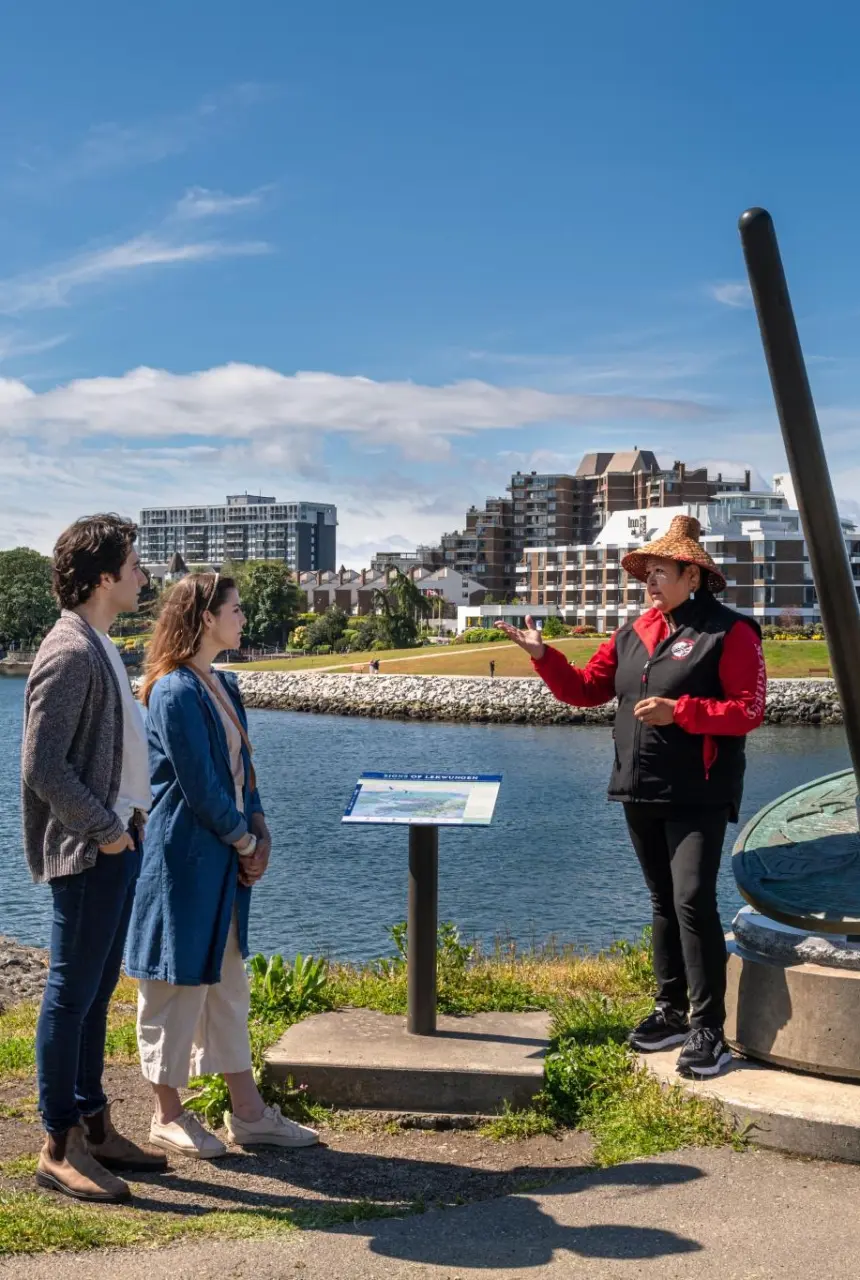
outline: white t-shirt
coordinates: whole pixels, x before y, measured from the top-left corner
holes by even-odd
[[[118,795],[115,802],[114,811],[124,826],[128,824],[135,809],[149,812],[152,802],[144,712],[141,706],[134,697],[128,675],[116,646],[109,636],[99,632],[100,639],[118,680],[122,699],[123,725],[123,743],[121,777]]]

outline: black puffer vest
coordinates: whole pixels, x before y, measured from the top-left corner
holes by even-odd
[[[731,610],[704,592],[672,613],[677,629],[650,653],[636,628],[644,622],[626,624],[614,636],[617,658],[616,685],[618,708],[614,731],[615,759],[609,790],[611,800],[729,808],[731,820],[736,822],[742,798],[745,767],[745,737],[721,736],[707,739],[691,735],[677,725],[648,726],[633,718],[633,708],[646,697],[680,698],[685,695],[695,698],[725,698],[718,671],[725,637],[735,625],[751,625],[760,636],[760,628],[753,620]]]

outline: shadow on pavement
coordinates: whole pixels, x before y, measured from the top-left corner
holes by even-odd
[[[210,1212],[212,1198],[222,1203],[224,1210],[282,1211],[335,1208],[353,1198],[404,1206],[404,1219],[372,1220],[329,1228],[368,1237],[370,1251],[377,1256],[434,1265],[501,1271],[545,1265],[559,1249],[594,1259],[651,1259],[700,1251],[700,1243],[664,1229],[614,1224],[563,1226],[524,1193],[505,1198],[503,1215],[499,1213],[499,1201],[514,1191],[511,1172],[487,1171],[468,1218],[452,1207],[423,1218],[409,1214],[409,1206],[420,1196],[419,1188],[432,1166],[418,1159],[387,1159],[338,1151],[339,1176],[336,1197],[332,1195],[332,1169],[313,1159],[313,1152],[293,1153],[277,1173],[269,1167],[265,1180],[270,1188],[273,1175],[285,1180],[284,1195],[254,1186],[252,1180],[243,1188],[202,1181],[179,1173],[158,1180],[161,1197],[146,1198],[144,1181],[135,1184],[135,1208],[152,1211],[192,1214]],[[574,1176],[566,1169],[561,1180],[558,1168],[523,1168],[520,1179],[544,1195],[572,1195],[597,1187],[629,1188],[634,1194],[687,1183],[705,1176],[694,1164],[642,1162],[603,1170],[585,1169]],[[289,1184],[322,1193],[318,1199],[290,1192]],[[384,1199],[374,1192],[375,1173],[389,1189]],[[210,1200],[210,1206],[194,1205],[195,1195]],[[433,1176],[439,1175],[439,1163],[432,1165]],[[246,1178],[254,1177],[246,1165]]]

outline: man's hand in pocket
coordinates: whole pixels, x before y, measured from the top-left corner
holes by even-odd
[[[120,839],[110,844],[100,846],[99,852],[109,855],[116,855],[128,850],[133,850],[135,846],[132,838],[126,831]]]

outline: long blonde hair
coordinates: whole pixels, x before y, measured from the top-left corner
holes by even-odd
[[[154,684],[164,676],[189,662],[199,649],[203,638],[204,626],[203,616],[208,610],[215,614],[223,606],[230,591],[236,587],[235,581],[215,573],[190,574],[173,585],[166,593],[146,656],[143,679],[139,696],[144,705],[148,704]]]

